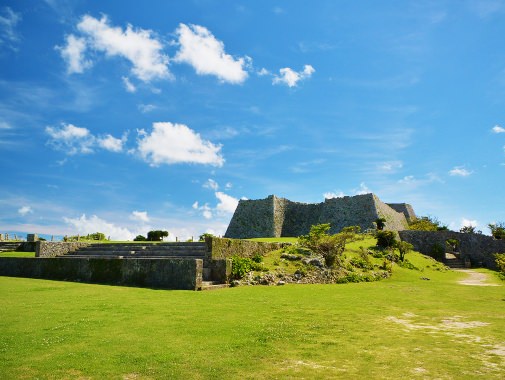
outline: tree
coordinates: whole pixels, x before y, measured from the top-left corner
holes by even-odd
[[[156,230],[152,230],[154,231],[149,231],[147,235],[147,240],[152,241],[162,241],[163,239],[163,237],[168,237],[169,234],[168,231]]]
[[[385,225],[386,219],[382,217],[375,219],[376,226],[378,231],[382,231],[384,229]]]
[[[132,240],[135,241],[145,241],[147,240],[146,237],[145,237],[142,235],[138,235]]]
[[[476,233],[475,227],[470,225],[471,226],[463,226],[460,230],[461,233]]]
[[[396,237],[396,233],[393,231],[377,231],[376,237],[377,239],[377,246],[378,246],[382,248],[390,248],[394,247],[397,243]]]
[[[312,226],[308,235],[303,235],[298,238],[298,242],[301,247],[307,248],[313,252],[321,255],[324,259],[326,266],[332,268],[336,263],[340,264],[340,258],[344,251],[346,240],[346,233],[340,233],[332,235],[327,234],[330,229],[330,224],[320,224]]]
[[[214,236],[213,234],[209,233],[203,233],[203,234],[199,236],[199,241],[202,242],[206,240],[206,238],[210,238]]]
[[[420,217],[415,220],[408,225],[410,230],[433,231],[439,231],[448,230],[447,226],[442,224],[437,218],[428,216],[423,216],[425,217]]]
[[[399,260],[403,262],[406,254],[412,250],[413,249],[413,245],[409,243],[404,241],[401,241],[397,243],[396,246],[399,251],[400,255]]]
[[[491,230],[492,236],[496,239],[505,239],[505,223],[503,222],[498,222],[500,223],[488,224],[489,229]]]

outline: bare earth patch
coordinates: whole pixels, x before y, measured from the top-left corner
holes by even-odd
[[[487,274],[483,273],[476,272],[471,270],[458,270],[458,271],[467,273],[469,276],[468,278],[464,280],[458,281],[458,283],[463,285],[478,286],[499,286],[501,285],[490,283],[488,283],[488,278]]]
[[[478,356],[482,363],[484,374],[486,371],[499,372],[505,368],[505,346],[502,344],[483,339],[477,335],[462,333],[459,331],[487,326],[489,323],[478,321],[462,321],[463,317],[459,316],[446,317],[437,323],[430,323],[415,321],[420,318],[412,313],[404,313],[401,318],[390,316],[386,318],[387,320],[403,326],[407,332],[415,330],[426,330],[431,334],[441,334],[455,338],[455,343],[466,345],[474,345],[478,347],[482,350]],[[412,370],[413,374],[422,374],[421,367],[417,367]],[[498,357],[499,365],[493,358]]]

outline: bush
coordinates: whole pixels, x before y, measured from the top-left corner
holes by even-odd
[[[505,253],[495,253],[494,255],[496,264],[498,268],[498,269],[503,276],[505,276]]]
[[[401,241],[396,244],[396,247],[399,251],[399,259],[402,263],[404,261],[405,257],[405,255],[413,249],[413,245],[409,243],[404,241]]]
[[[255,271],[259,271],[263,270],[263,266],[249,258],[243,258],[236,256],[232,256],[232,268],[231,275],[232,279],[240,279],[244,277],[248,272]]]
[[[203,242],[207,239],[205,238],[209,238],[214,237],[214,235],[210,233],[205,233],[199,236],[199,241],[201,242]]]
[[[146,237],[145,237],[142,235],[138,235],[132,240],[135,241],[147,241]]]
[[[256,263],[261,263],[263,260],[263,256],[258,253],[257,253],[252,257],[252,261]]]
[[[394,247],[397,243],[396,237],[396,233],[393,231],[377,231],[376,237],[377,239],[377,246],[378,246],[382,248],[390,248]]]
[[[442,224],[437,218],[428,216],[420,217],[410,223],[409,224],[409,230],[435,231],[448,230],[447,226]]]
[[[385,227],[386,219],[382,217],[381,218],[377,218],[375,221],[376,227],[378,231],[382,231]]]
[[[168,231],[156,230],[152,230],[154,231],[149,231],[147,235],[147,240],[152,241],[162,241],[163,239],[163,237],[168,237],[169,234]]]
[[[341,266],[341,257],[345,249],[346,235],[341,233],[332,235],[327,234],[330,228],[330,224],[321,224],[312,226],[308,235],[303,235],[298,238],[298,242],[300,246],[310,249],[313,252],[320,255],[324,258],[326,266],[331,268],[337,263]]]
[[[431,256],[436,259],[436,260],[441,261],[445,258],[445,247],[438,243],[436,243],[432,246],[431,251]]]

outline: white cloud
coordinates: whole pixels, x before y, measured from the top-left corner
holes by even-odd
[[[4,130],[8,129],[12,129],[12,126],[6,122],[2,122],[4,121],[0,122],[0,129],[4,129]]]
[[[372,191],[368,188],[364,182],[361,182],[359,188],[355,189],[353,189],[353,193],[357,195],[362,195],[370,193],[372,193]]]
[[[17,25],[21,19],[21,15],[15,12],[9,7],[5,7],[1,9],[0,20],[0,45],[4,44],[15,50],[11,44],[16,42],[20,39],[15,29]]]
[[[478,226],[478,222],[476,220],[472,220],[464,218],[461,219],[460,228],[466,227],[464,226],[469,226],[476,227]]]
[[[403,165],[402,161],[386,161],[388,162],[384,162],[377,165],[377,169],[383,172],[394,172],[399,169],[400,169],[404,166]]]
[[[18,213],[23,216],[24,216],[30,213],[33,213],[33,211],[31,207],[29,206],[22,206],[22,207],[18,209]]]
[[[216,192],[215,195],[219,202],[216,207],[217,212],[228,213],[234,213],[235,210],[238,204],[239,200],[229,195],[222,192]]]
[[[51,139],[49,142],[55,149],[64,151],[68,154],[72,155],[78,153],[82,153],[84,154],[93,152],[92,147],[94,143],[94,138],[90,133],[90,131],[86,128],[77,127],[71,124],[62,123],[62,128],[46,127],[45,132],[50,135]]]
[[[108,134],[104,137],[98,138],[97,141],[98,145],[102,148],[109,151],[116,152],[120,152],[123,150],[123,146],[126,141],[126,135],[121,139],[116,138],[109,134]]]
[[[470,171],[461,166],[457,167],[455,167],[449,171],[449,175],[452,176],[458,176],[465,177],[470,176],[473,172],[474,171]]]
[[[122,79],[124,86],[127,92],[131,93],[135,93],[136,91],[137,90],[135,85],[130,81],[128,77],[123,76]]]
[[[215,145],[209,141],[203,140],[199,134],[182,124],[175,124],[168,122],[158,122],[153,124],[153,131],[149,134],[143,130],[138,131],[139,135],[138,142],[138,151],[141,157],[152,166],[157,166],[161,164],[191,163],[200,164],[204,164],[221,167],[225,162],[221,154],[221,145]]]
[[[195,201],[192,206],[193,209],[197,209],[199,208],[199,204],[198,201]]]
[[[60,51],[61,56],[67,64],[67,74],[78,73],[83,73],[84,71],[92,66],[92,61],[85,59],[85,52],[87,48],[85,39],[77,37],[73,35],[67,35],[66,38],[66,45],[62,47],[57,46],[56,49]]]
[[[231,189],[233,186],[234,185],[230,182],[228,182],[225,184],[225,188],[227,189]]]
[[[102,137],[94,137],[87,128],[78,127],[71,124],[62,123],[62,128],[50,127],[46,127],[45,132],[52,138],[47,142],[57,150],[63,151],[68,154],[72,155],[80,153],[84,154],[93,153],[93,148],[97,147],[114,152],[120,152],[123,150],[123,146],[127,139],[127,134],[124,134],[121,139],[116,138],[109,134]]]
[[[130,216],[130,219],[143,222],[149,222],[150,220],[148,216],[146,211],[133,211]]]
[[[106,221],[94,215],[89,218],[88,219],[84,213],[80,218],[63,218],[65,222],[74,228],[79,235],[86,235],[90,233],[100,232],[103,233],[112,240],[132,240],[137,235],[127,228],[117,226],[114,224]]]
[[[212,33],[207,28],[197,25],[186,25],[181,23],[176,31],[180,48],[173,61],[186,63],[192,66],[199,75],[216,75],[221,81],[236,84],[244,83],[248,75],[244,68],[250,63],[250,58],[246,57],[234,58],[225,52],[224,45],[222,41],[216,39]]]
[[[288,67],[279,69],[280,75],[275,77],[274,75],[273,84],[284,84],[288,86],[288,87],[292,87],[297,86],[298,82],[305,79],[310,78],[315,71],[315,69],[310,65],[305,65],[303,71],[297,72]]]
[[[272,74],[270,72],[270,71],[265,68],[263,68],[258,71],[257,70],[257,75],[260,76],[264,76]]]
[[[168,69],[168,57],[162,54],[163,47],[161,42],[154,37],[152,31],[141,29],[134,29],[131,25],[127,25],[126,30],[109,25],[109,21],[105,15],[99,20],[89,15],[84,15],[76,27],[85,37],[88,48],[104,53],[109,57],[117,56],[129,60],[133,66],[132,69],[132,74],[141,80],[147,82],[156,79],[161,79],[170,77],[171,75]]]
[[[211,189],[215,191],[219,188],[219,186],[217,182],[212,179],[208,179],[207,182],[204,183],[203,187],[206,188]]]
[[[143,113],[148,113],[156,109],[157,107],[155,105],[149,104],[139,104],[138,106],[139,110]]]
[[[326,199],[341,198],[345,196],[345,194],[341,191],[337,191],[339,192],[327,192],[323,194],[325,200]]]
[[[495,125],[492,129],[493,132],[496,133],[505,133],[505,128],[502,127],[498,125]]]

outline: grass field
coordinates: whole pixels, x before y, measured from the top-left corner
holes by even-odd
[[[15,251],[12,251],[8,252],[0,252],[0,258],[3,257],[35,257],[35,252],[23,252]]]
[[[430,378],[447,379],[502,379],[505,371],[505,288],[494,272],[481,270],[495,286],[467,286],[457,283],[467,274],[459,272],[432,270],[431,261],[412,253],[407,256],[423,272],[395,267],[392,278],[378,282],[337,285],[300,285],[240,287],[208,292],[170,291],[0,277],[0,377],[7,379],[156,379],[161,378],[200,379],[329,378],[362,379]]]

